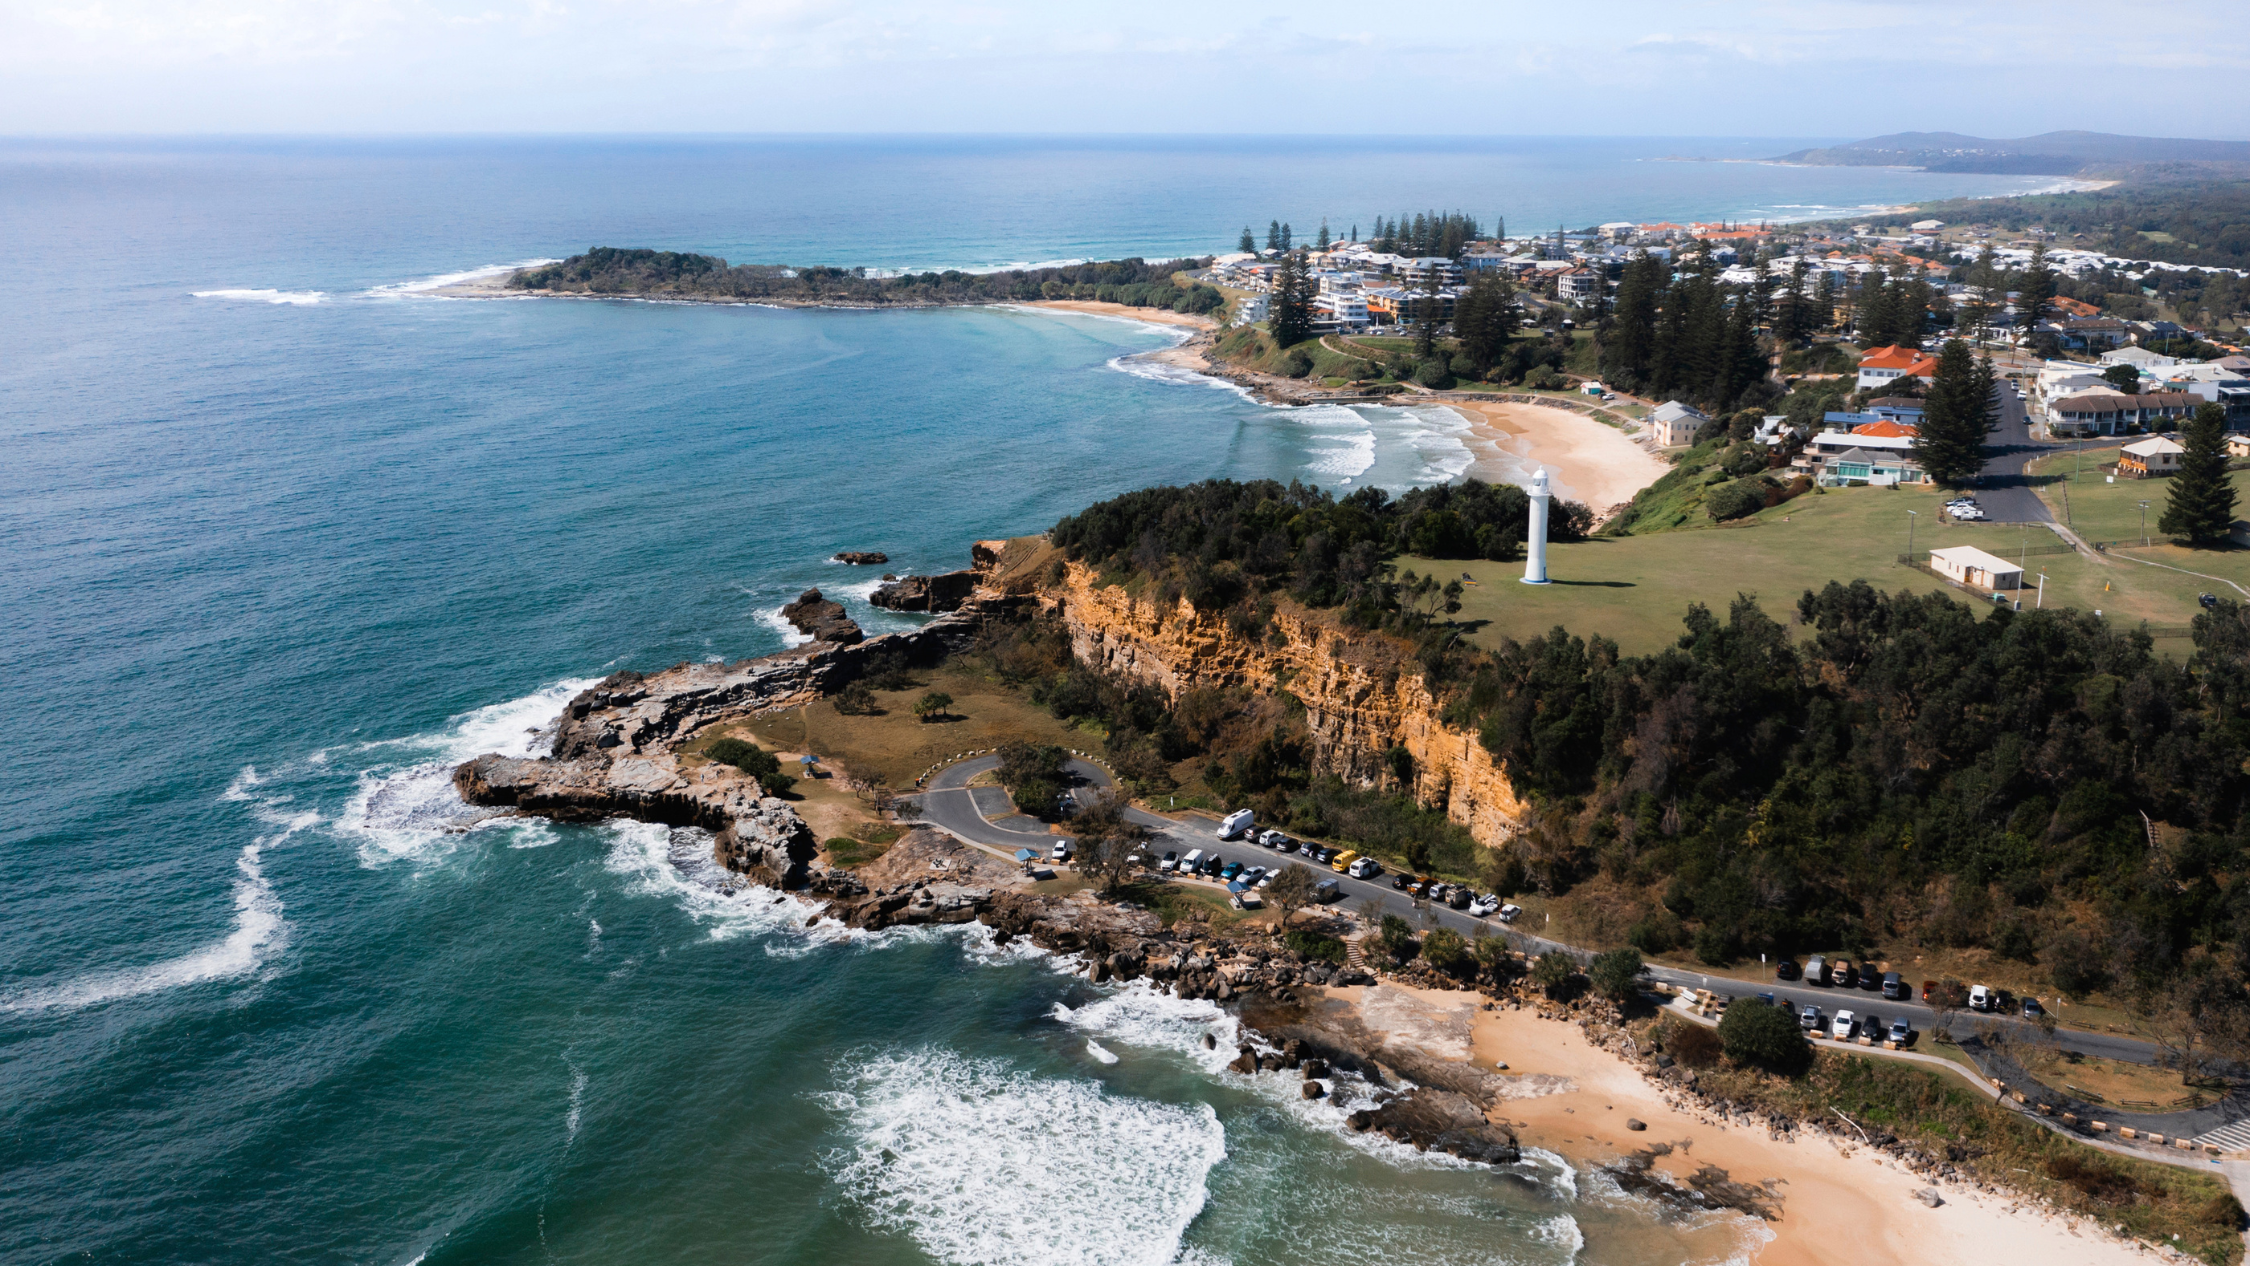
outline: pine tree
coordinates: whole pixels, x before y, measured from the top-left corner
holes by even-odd
[[[1438,270],[1432,267],[1425,275],[1422,290],[1422,303],[1416,327],[1415,343],[1417,354],[1422,357],[1429,357],[1435,352],[1438,326],[1440,322],[1440,306],[1439,302],[1440,280]]]
[[[1277,219],[1270,221],[1266,239],[1266,250],[1278,250],[1282,248],[1282,232],[1281,223]]]
[[[1932,480],[1946,487],[1960,487],[1982,469],[1982,454],[1991,371],[1988,363],[1980,366],[1963,340],[1947,340],[1938,358],[1938,365],[1924,403],[1924,417],[1914,444],[1914,456]]]
[[[1293,249],[1291,225],[1287,222],[1283,222],[1280,231],[1280,246],[1282,250],[1288,251]]]
[[[1654,354],[1659,310],[1667,281],[1664,265],[1644,250],[1636,253],[1625,267],[1616,296],[1609,335],[1604,342],[1602,362],[1604,374],[1629,389],[1637,389],[1647,382]]]
[[[1505,242],[1506,238],[1504,216],[1497,216],[1496,225],[1493,236],[1495,241]]]
[[[1249,226],[1245,225],[1241,234],[1238,245],[1238,251],[1245,253],[1255,253],[1257,248],[1254,236]]]
[[[2237,494],[2227,473],[2225,410],[2218,403],[2201,404],[2181,434],[2185,450],[2180,456],[2178,472],[2172,477],[2165,508],[2158,525],[2160,532],[2199,545],[2222,542],[2228,538],[2233,521]]]
[[[2035,325],[2043,319],[2056,293],[2056,285],[2053,271],[2046,262],[2046,248],[2044,243],[2037,243],[2034,247],[2031,263],[2018,284],[2020,321],[2018,338],[2028,337]]]
[[[1355,222],[1351,227],[1350,234],[1348,241],[1353,243],[1357,243],[1359,239],[1359,227]]]
[[[1514,304],[1515,288],[1509,280],[1490,272],[1481,273],[1457,299],[1453,329],[1462,352],[1480,373],[1489,370],[1502,359],[1518,325],[1519,311]]]
[[[1325,252],[1331,245],[1331,236],[1327,221],[1324,216],[1320,223],[1316,239],[1316,248]]]
[[[1793,346],[1808,337],[1811,331],[1810,299],[1805,293],[1805,284],[1809,269],[1806,261],[1800,258],[1793,264],[1787,285],[1775,317],[1775,334],[1778,341]]]
[[[1272,295],[1269,328],[1278,347],[1286,349],[1310,338],[1316,286],[1303,256],[1294,252],[1284,256],[1277,271]]]

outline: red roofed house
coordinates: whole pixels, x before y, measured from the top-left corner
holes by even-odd
[[[1864,390],[1886,387],[1905,377],[1934,378],[1937,360],[1917,350],[1894,345],[1871,349],[1862,356],[1856,388]]]
[[[1918,428],[1886,419],[1881,421],[1856,426],[1852,428],[1852,434],[1864,436],[1875,436],[1897,438],[1910,438],[1918,435]]]
[[[2049,300],[2049,304],[2056,312],[2069,316],[2094,318],[2099,315],[2101,310],[2094,305],[2075,299],[2063,296],[2057,296]]]

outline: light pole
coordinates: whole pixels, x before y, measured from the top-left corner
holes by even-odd
[[[1910,566],[1914,564],[1913,553],[1913,542],[1915,525],[1919,512],[1909,509],[1905,512],[1909,515],[1909,547],[1907,553],[1907,561]]]
[[[2043,572],[2038,574],[2038,591],[2035,609],[2043,609],[2043,593],[2046,576]]]
[[[2144,548],[2149,544],[2146,527],[2146,511],[2150,503],[2146,500],[2142,500],[2137,502],[2140,512],[2141,526]]]

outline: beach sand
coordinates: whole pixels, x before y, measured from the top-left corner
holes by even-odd
[[[1446,405],[1462,415],[1479,434],[1533,467],[1545,466],[1557,496],[1587,504],[1599,514],[1626,502],[1670,469],[1663,461],[1615,428],[1568,409],[1528,404],[1448,401]],[[1504,477],[1498,472],[1484,472],[1472,467],[1470,474],[1498,481]]]
[[[1200,330],[1217,329],[1216,323],[1207,317],[1154,308],[1136,307],[1114,303],[1080,300],[1042,300],[1026,302],[1015,306],[1049,309],[1095,315],[1122,317],[1154,324],[1173,325]]]
[[[1327,993],[1354,1002],[1363,1023],[1438,1055],[1458,1055],[1459,1034],[1465,1026],[1474,1063],[1489,1070],[1504,1061],[1509,1076],[1526,1076],[1531,1097],[1507,1099],[1492,1115],[1515,1126],[1523,1144],[1559,1153],[1583,1170],[1661,1142],[1674,1146],[1655,1166],[1681,1179],[1702,1165],[1718,1165],[1737,1182],[1754,1185],[1776,1178],[1782,1212],[1766,1226],[1773,1238],[1751,1254],[1753,1266],[1873,1266],[1954,1262],[2036,1262],[2043,1266],[2096,1266],[2152,1260],[2145,1251],[2090,1225],[1952,1185],[1939,1188],[1945,1203],[1932,1210],[1911,1197],[1929,1183],[1873,1149],[1852,1147],[1809,1133],[1798,1142],[1779,1142],[1762,1129],[1718,1125],[1670,1105],[1660,1090],[1622,1060],[1590,1043],[1576,1025],[1520,1010],[1481,1011],[1479,994],[1415,989],[1386,984]],[[1647,1123],[1645,1133],[1627,1130],[1628,1117]]]

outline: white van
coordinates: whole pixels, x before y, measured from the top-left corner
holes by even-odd
[[[1188,852],[1178,863],[1176,869],[1178,873],[1185,875],[1194,875],[1204,856],[1203,850],[1195,849]]]
[[[1244,809],[1230,814],[1221,821],[1216,832],[1217,838],[1224,840],[1231,839],[1250,829],[1254,823],[1254,816],[1252,810]]]

